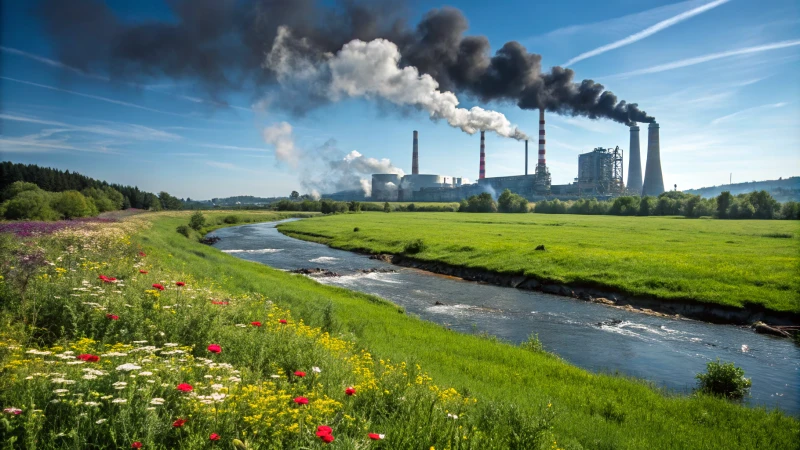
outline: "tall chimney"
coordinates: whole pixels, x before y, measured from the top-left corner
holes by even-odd
[[[418,131],[414,130],[413,133],[413,145],[412,168],[412,174],[416,175],[419,173],[418,154]]]
[[[642,195],[657,196],[664,192],[664,188],[660,156],[659,127],[657,123],[654,122],[649,124],[648,143],[648,150]]]
[[[479,179],[485,179],[485,131],[482,130],[480,140],[480,162]]]
[[[628,177],[626,186],[629,191],[638,194],[642,192],[642,179],[640,149],[640,144],[639,133],[640,129],[638,125],[632,125],[630,129],[629,163],[628,164]]]
[[[539,122],[539,142],[538,161],[538,165],[542,166],[546,166],[545,153],[545,126],[544,109],[540,109]]]
[[[525,174],[527,177],[528,173],[528,141],[526,138],[525,143]]]

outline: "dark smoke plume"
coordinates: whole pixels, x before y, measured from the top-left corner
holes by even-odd
[[[38,11],[61,59],[66,63],[83,69],[102,68],[117,78],[137,79],[164,75],[172,78],[198,80],[213,97],[227,89],[251,89],[258,95],[275,81],[275,74],[263,68],[264,57],[272,47],[280,26],[286,27],[316,53],[336,52],[353,39],[368,41],[381,38],[395,42],[402,56],[402,64],[416,67],[439,82],[440,90],[466,93],[483,101],[513,102],[523,109],[543,109],[560,114],[610,119],[624,124],[655,121],[634,103],[627,103],[592,80],[574,81],[574,71],[556,66],[544,74],[541,69],[541,56],[529,52],[518,42],[507,42],[492,57],[490,43],[484,36],[464,36],[469,23],[459,10],[452,8],[435,9],[427,13],[415,28],[409,28],[404,20],[405,6],[399,1],[339,1],[333,6],[324,6],[314,0],[167,0],[175,19],[169,22],[126,23],[100,0],[41,0]]]

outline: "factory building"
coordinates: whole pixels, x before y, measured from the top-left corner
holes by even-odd
[[[629,162],[631,169],[628,175],[628,191],[624,182],[623,151],[619,147],[611,148],[600,147],[578,156],[578,175],[573,183],[562,185],[552,185],[550,172],[546,164],[546,144],[544,111],[540,109],[538,159],[533,175],[528,173],[528,140],[525,141],[525,175],[498,177],[486,177],[487,169],[485,146],[485,133],[481,130],[478,181],[472,184],[464,184],[462,178],[428,174],[419,174],[419,150],[418,131],[413,132],[412,174],[403,176],[395,174],[374,174],[372,178],[372,200],[378,201],[453,202],[488,191],[496,196],[506,189],[534,201],[549,198],[573,199],[583,197],[606,198],[626,194],[641,195],[658,195],[664,191],[660,160],[659,127],[656,123],[649,124],[647,165],[642,182],[641,160],[639,146],[639,127],[634,125],[630,129],[630,150]]]

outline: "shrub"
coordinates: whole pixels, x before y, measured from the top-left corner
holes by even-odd
[[[177,232],[183,235],[188,238],[189,237],[191,233],[191,229],[189,226],[185,225],[179,225],[176,229]]]
[[[505,189],[498,199],[498,208],[500,212],[509,213],[528,213],[528,201],[523,197],[510,191],[509,189]]]
[[[469,197],[467,200],[460,203],[459,212],[498,212],[497,204],[494,200],[491,194],[485,192],[479,195]]]
[[[422,239],[416,239],[407,243],[404,248],[404,253],[409,254],[416,254],[421,252],[426,249],[426,245]]]
[[[197,211],[191,215],[189,223],[189,227],[193,229],[198,231],[206,224],[206,220],[204,215],[199,211]]]
[[[94,202],[90,202],[78,191],[71,190],[57,194],[51,206],[66,219],[78,218],[97,214],[97,210]]]
[[[391,212],[391,205],[387,202],[384,203],[383,211],[387,213]]]
[[[28,219],[29,220],[58,220],[58,215],[50,206],[50,201],[49,194],[41,190],[28,190],[20,192],[12,198],[4,202],[0,207],[0,213],[4,218],[12,220]]]
[[[229,224],[235,224],[240,223],[241,219],[239,216],[233,215],[227,215],[223,220],[224,223]]]
[[[520,344],[520,347],[526,350],[536,353],[545,353],[545,351],[542,343],[538,337],[538,334],[531,334],[528,339]]]
[[[749,394],[749,391],[752,383],[750,379],[744,377],[744,369],[735,366],[732,362],[722,363],[718,359],[714,361],[707,362],[707,369],[705,373],[696,374],[698,381],[698,389],[700,392],[732,399],[740,399]]]
[[[360,230],[360,228],[358,227],[354,227],[353,232],[359,232]]]

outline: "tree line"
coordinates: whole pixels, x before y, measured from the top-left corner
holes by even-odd
[[[630,216],[674,216],[679,215],[692,218],[705,217],[713,217],[721,219],[777,219],[796,220],[800,219],[800,202],[790,202],[778,203],[768,192],[763,191],[734,195],[727,191],[714,198],[705,199],[697,195],[674,191],[666,192],[657,197],[647,196],[625,196],[605,201],[599,201],[595,199],[580,199],[575,201],[547,200],[530,205],[525,198],[506,190],[499,196],[497,201],[488,193],[472,196],[461,202],[459,212],[493,212],[520,213],[531,212],[551,214],[609,215]]]
[[[135,208],[149,210],[171,210],[182,209],[181,200],[163,191],[157,195],[131,186],[109,183],[91,178],[76,172],[64,171],[58,169],[42,167],[34,164],[23,164],[6,161],[0,163],[0,193],[16,182],[25,182],[34,184],[43,191],[57,193],[72,191],[83,193],[93,189],[104,192],[109,192],[109,188],[122,195],[122,205],[119,209]]]

